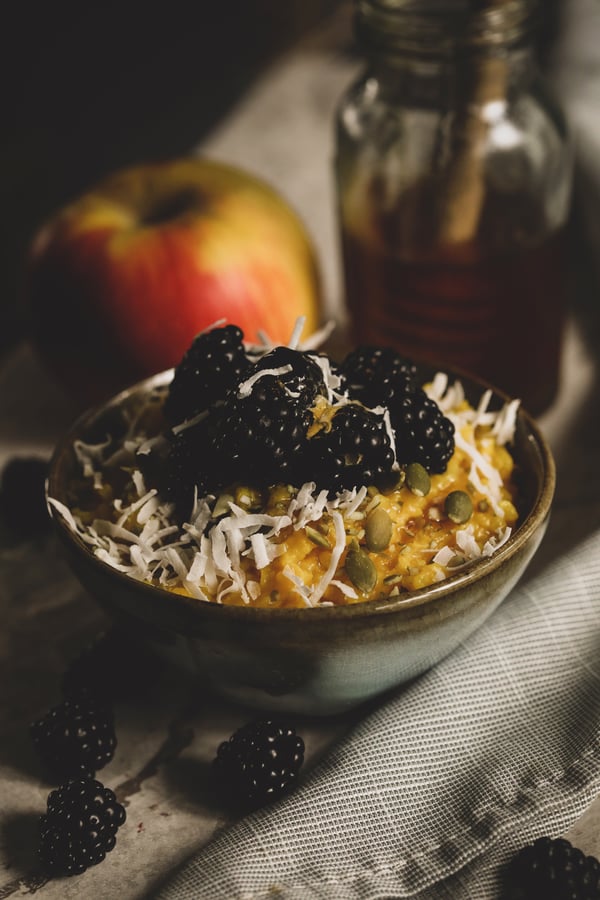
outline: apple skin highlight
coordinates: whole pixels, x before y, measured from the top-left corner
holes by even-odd
[[[33,342],[45,365],[81,407],[100,401],[129,384],[176,365],[197,333],[221,319],[241,327],[247,341],[258,342],[261,330],[277,343],[287,343],[299,316],[306,317],[304,337],[323,324],[318,266],[312,243],[296,213],[268,185],[239,170],[213,162],[192,159],[139,167],[115,175],[56,214],[40,231],[32,245],[28,267],[27,296]]]

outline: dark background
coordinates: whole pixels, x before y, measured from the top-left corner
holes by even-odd
[[[349,0],[138,0],[5,0],[0,9],[0,98],[2,133],[0,144],[0,195],[3,209],[0,239],[0,357],[26,329],[21,293],[25,254],[32,236],[45,217],[111,170],[133,163],[186,153],[207,133],[273,59],[342,4]],[[543,0],[542,49],[551,45],[559,25],[561,0]]]
[[[0,9],[0,89],[2,133],[0,144],[0,194],[3,210],[0,243],[0,355],[25,330],[21,290],[25,252],[35,230],[45,217],[108,172],[124,165],[186,153],[202,138],[271,61],[339,5],[340,0],[174,0],[140,2],[136,0],[5,0]]]

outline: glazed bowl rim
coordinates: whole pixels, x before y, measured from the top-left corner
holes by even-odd
[[[237,606],[196,599],[134,578],[116,569],[93,554],[79,535],[75,533],[59,511],[49,502],[50,498],[61,500],[60,491],[56,491],[59,467],[64,456],[84,430],[114,407],[119,407],[134,394],[162,388],[172,380],[174,370],[170,368],[138,381],[101,403],[97,404],[81,413],[58,441],[51,456],[46,484],[46,500],[52,521],[62,539],[94,567],[126,588],[148,594],[155,598],[163,596],[166,602],[225,619],[252,621],[274,620],[283,622],[306,617],[334,620],[394,614],[424,606],[458,593],[464,587],[481,581],[524,547],[549,515],[555,490],[556,472],[554,459],[548,443],[533,418],[523,407],[519,407],[517,418],[525,427],[525,439],[533,443],[539,455],[541,466],[541,486],[530,509],[505,543],[490,555],[473,561],[462,570],[426,587],[391,597],[362,601],[353,604],[297,608]],[[427,371],[441,371],[464,385],[492,391],[493,397],[505,403],[511,399],[507,394],[484,380],[453,366],[436,367],[426,364]]]

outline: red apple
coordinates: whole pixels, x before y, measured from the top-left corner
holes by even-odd
[[[248,341],[256,341],[262,329],[273,341],[287,343],[299,316],[306,316],[305,337],[321,324],[321,303],[315,253],[302,222],[281,196],[265,183],[236,168],[208,160],[192,158],[134,167],[114,174],[56,214],[34,239],[28,266],[27,294],[34,344],[52,372],[80,404],[97,401],[132,382],[177,364],[197,333],[221,318],[240,327]]]

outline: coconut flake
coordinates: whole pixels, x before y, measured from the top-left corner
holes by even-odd
[[[346,597],[350,599],[358,599],[358,595],[354,588],[341,581],[336,579],[332,579],[330,583],[331,585],[339,589],[342,594]],[[329,605],[335,605],[331,603],[323,602],[321,604],[322,606]]]
[[[432,562],[445,567],[455,555],[455,550],[448,546],[444,546],[433,556]]]
[[[287,566],[283,569],[283,575],[291,582],[295,589],[295,590],[304,602],[306,606],[312,606],[310,599],[310,588],[306,586],[304,582]]]
[[[477,559],[481,554],[481,550],[474,536],[472,527],[468,526],[467,528],[458,530],[455,536],[457,545],[469,559]]]
[[[332,518],[334,526],[335,538],[335,542],[334,547],[331,553],[329,564],[327,570],[320,580],[310,596],[310,605],[315,606],[319,601],[328,587],[336,572],[342,554],[345,548],[346,542],[346,537],[343,518],[338,511],[332,511]]]
[[[516,427],[517,414],[520,406],[520,400],[516,399],[506,404],[500,412],[492,429],[492,433],[496,439],[497,443],[503,446],[513,441]]]
[[[503,530],[496,535],[489,538],[484,545],[482,552],[482,556],[490,556],[508,541],[512,533],[512,529],[510,526],[506,526]]]
[[[304,328],[306,320],[306,316],[299,316],[296,321],[292,334],[288,343],[288,348],[295,350],[299,347],[298,346],[302,332]]]
[[[171,430],[174,435],[178,435],[188,429],[195,426],[204,420],[208,415],[208,410],[203,410],[189,419],[185,420],[179,424],[172,427]]]
[[[241,399],[248,397],[251,393],[254,385],[257,381],[266,376],[278,377],[293,371],[293,367],[289,364],[280,367],[268,368],[255,373],[240,384],[238,388],[237,397]]]

